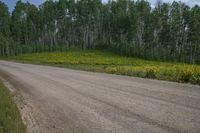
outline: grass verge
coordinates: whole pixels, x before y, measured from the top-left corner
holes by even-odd
[[[200,84],[200,65],[185,64],[183,63],[168,62],[152,61],[135,58],[130,57],[126,57],[117,55],[110,52],[93,50],[94,51],[77,51],[57,52],[35,53],[31,54],[27,54],[16,56],[12,56],[5,59],[28,63],[43,64],[70,68],[90,71],[101,72],[124,75],[140,77],[145,78],[159,79],[164,80],[180,82],[187,82],[195,84]]]
[[[22,121],[20,113],[10,94],[9,90],[5,87],[1,81],[0,82],[0,133],[24,133],[26,132],[26,128]]]

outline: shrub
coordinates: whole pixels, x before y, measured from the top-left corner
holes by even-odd
[[[115,67],[110,67],[106,68],[106,71],[110,73],[116,73],[117,72],[117,68]]]
[[[189,69],[183,70],[181,71],[179,75],[179,81],[185,82],[189,82],[191,79],[193,75],[193,70],[188,68]]]
[[[144,76],[147,78],[156,78],[156,73],[157,71],[155,67],[147,67],[145,70],[146,75]]]
[[[191,78],[191,83],[198,84],[200,85],[200,73],[194,73]]]

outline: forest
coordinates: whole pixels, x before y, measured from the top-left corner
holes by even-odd
[[[64,51],[70,49],[79,49],[83,50],[100,49],[105,49],[121,55],[146,59],[153,60],[181,62],[195,64],[200,64],[200,7],[198,5],[191,7],[182,2],[164,3],[158,0],[154,8],[147,0],[110,0],[106,3],[99,0],[60,0],[58,1],[48,0],[38,7],[28,2],[23,2],[19,0],[11,13],[6,4],[0,1],[0,55],[3,56],[17,55],[25,53],[52,51]]]

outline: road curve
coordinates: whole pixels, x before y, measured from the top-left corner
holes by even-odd
[[[200,86],[175,83],[163,81],[145,79],[99,73],[88,72],[45,66],[9,62],[5,61],[0,61],[0,76],[12,85],[23,98],[23,105],[21,108],[24,118],[28,125],[28,132],[54,133],[58,132],[59,133],[200,133]]]

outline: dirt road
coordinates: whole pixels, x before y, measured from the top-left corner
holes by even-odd
[[[19,101],[22,114],[24,119],[28,125],[28,132],[55,133],[123,133],[165,133],[169,132],[174,133],[200,133],[200,87],[193,85],[183,84],[161,81],[136,78],[131,77],[114,75],[81,71],[44,66],[25,64],[16,63],[4,61],[0,61],[0,76],[4,78],[14,89]]]

